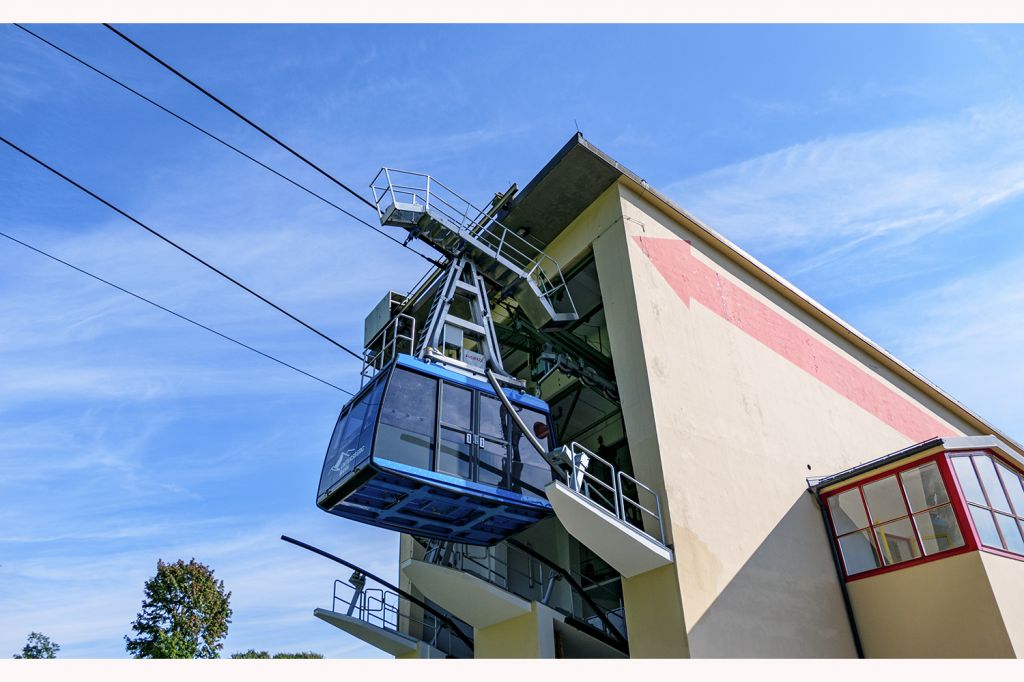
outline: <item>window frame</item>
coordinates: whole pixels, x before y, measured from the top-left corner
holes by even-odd
[[[977,550],[981,544],[977,542],[976,532],[970,521],[956,477],[952,472],[947,452],[942,451],[874,474],[828,491],[821,496],[831,542],[839,559],[839,563],[845,583],[862,579]],[[964,541],[963,545],[927,555],[914,519],[916,514],[944,506],[948,503],[952,509]],[[911,507],[900,474],[927,465],[935,462],[950,502],[915,511]],[[910,521],[921,556],[891,565],[884,565],[884,555],[878,545],[876,528],[905,518]],[[862,487],[891,476],[895,476],[908,515],[875,524],[872,520]],[[839,537],[862,531],[868,530],[873,549],[882,566],[849,575],[839,542]],[[829,499],[854,489],[858,492],[867,517],[868,526],[864,529],[857,529],[848,533],[838,533],[829,507]]]
[[[518,492],[513,489],[511,470],[512,460],[512,438],[503,441],[480,433],[481,398],[486,397],[501,401],[490,391],[444,377],[421,371],[413,367],[395,366],[386,379],[386,386],[381,396],[381,404],[387,399],[395,373],[400,370],[435,380],[435,411],[432,435],[434,440],[430,458],[430,472],[453,477],[478,485],[536,498],[538,494]],[[470,477],[463,477],[451,472],[438,469],[441,452],[441,434],[443,428],[472,435],[472,443],[467,443],[470,447]],[[502,443],[505,447],[503,481],[501,485],[479,481],[481,438],[491,443]],[[467,391],[470,395],[470,427],[456,426],[443,420],[442,415],[445,386]],[[547,422],[549,433],[546,444],[550,449],[553,441],[553,422],[551,414],[513,400],[512,405],[534,411],[543,416]],[[378,409],[374,424],[372,456],[377,459],[376,446],[380,423],[383,416],[383,406]],[[502,406],[503,419],[510,420]],[[510,437],[514,427],[509,421]],[[354,398],[349,404],[355,404]]]
[[[980,483],[987,504],[983,506],[969,501],[960,486],[959,478],[953,470],[952,459],[982,455],[990,457],[997,464],[1001,464],[1019,476],[1024,477],[1024,472],[1019,467],[997,452],[987,449],[944,452],[954,484],[959,504],[966,518],[970,532],[970,540],[976,550],[986,552],[1019,561],[1024,561],[1024,554],[1018,553],[999,547],[991,547],[981,542],[979,533],[970,514],[969,507],[974,506],[987,510],[993,514],[1004,514],[991,505],[989,494],[974,461],[970,460],[971,465]],[[1001,476],[996,468],[996,475],[1013,512],[1011,516],[1016,518],[1024,535],[1024,515],[1018,516]],[[997,521],[995,525],[1001,541],[1005,543],[1002,530]]]

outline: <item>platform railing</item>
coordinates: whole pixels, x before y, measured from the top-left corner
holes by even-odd
[[[620,518],[628,520],[630,509],[639,514],[639,525],[633,523],[638,529],[664,545],[665,540],[663,520],[660,508],[660,499],[655,490],[622,471],[618,471],[619,502],[621,512]],[[658,534],[649,533],[645,530],[648,518],[658,529]],[[653,508],[646,507],[640,500],[642,491],[648,499],[653,499]],[[627,493],[629,486],[635,490],[636,500],[632,499]]]
[[[570,446],[571,460],[571,469],[569,479],[569,488],[594,502],[618,518],[621,518],[620,492],[615,467],[609,462],[574,441]]]
[[[507,228],[487,211],[478,208],[441,182],[426,174],[383,167],[370,185],[380,220],[385,221],[392,210],[403,208],[425,213],[442,224],[447,229],[531,283],[553,309],[557,296],[564,296],[563,310],[557,313],[576,319],[576,310],[558,262],[523,236]]]
[[[363,365],[361,371],[361,385],[363,385],[389,364],[400,353],[414,355],[416,335],[416,319],[408,314],[400,313],[390,320],[373,338],[366,346],[363,352]]]
[[[416,638],[453,657],[471,657],[472,653],[466,644],[453,636],[451,629],[432,614],[423,611],[422,619],[409,615],[416,607],[395,592],[381,588],[358,586],[338,579],[334,581],[332,611],[354,617],[376,627]]]
[[[666,544],[659,496],[653,489],[622,471],[618,470],[609,462],[578,443],[574,442],[568,446],[571,464],[568,486],[571,490],[593,502],[623,523],[627,523],[641,533],[661,544]],[[648,527],[657,528],[656,533],[649,531]],[[593,468],[596,462],[599,468]],[[642,496],[646,503],[640,501]]]
[[[559,574],[545,566],[534,558],[510,548],[506,549],[506,558],[500,558],[498,548],[429,540],[424,558],[427,562],[445,566],[474,575],[488,582],[528,600],[550,605],[556,584],[560,579]]]
[[[605,612],[605,616],[617,627],[618,627],[623,631],[625,631],[625,620],[624,607],[619,607]],[[601,627],[601,620],[596,616],[587,617],[586,622],[595,627]]]
[[[615,639],[625,642],[625,622],[621,595],[577,572],[556,566],[549,561],[543,561],[509,543],[486,547],[443,541],[414,538],[425,550],[424,561],[468,573],[498,587],[530,601],[536,601],[588,624]],[[601,609],[594,598],[617,602],[618,617],[604,617],[610,612]],[[506,558],[501,558],[499,547],[503,548]]]

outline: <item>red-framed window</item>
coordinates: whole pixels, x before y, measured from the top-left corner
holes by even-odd
[[[853,580],[969,551],[982,550],[1024,561],[1024,473],[990,450],[941,452],[856,482],[823,495],[833,541],[840,556],[845,578]]]
[[[950,460],[978,542],[984,547],[1024,557],[1024,479],[1019,472],[988,451],[950,453]]]
[[[823,496],[831,526],[830,530],[841,560],[846,579],[859,578],[965,551],[971,548],[962,529],[968,527],[963,512],[959,507],[955,488],[943,452],[857,482]]]

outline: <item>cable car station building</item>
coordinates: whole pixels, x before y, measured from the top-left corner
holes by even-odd
[[[383,225],[401,226],[445,255],[447,267],[434,269],[408,295],[390,293],[367,319],[365,386],[342,412],[327,452],[316,503],[327,512],[400,532],[400,583],[392,586],[360,570],[335,584],[334,599],[317,617],[397,657],[1021,657],[1024,653],[1024,449],[655,190],[576,134],[521,192],[514,186],[478,209],[429,176],[384,169],[372,185]]]

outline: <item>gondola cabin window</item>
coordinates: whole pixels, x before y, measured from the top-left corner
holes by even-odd
[[[381,412],[379,432],[376,445],[375,456],[422,469],[431,469],[435,439],[436,396],[438,383],[436,379],[398,368],[392,374]]]
[[[341,414],[332,435],[322,472],[318,495],[322,495],[355,468],[355,466],[370,457],[375,418],[384,388],[383,383],[379,382],[357,396]]]

